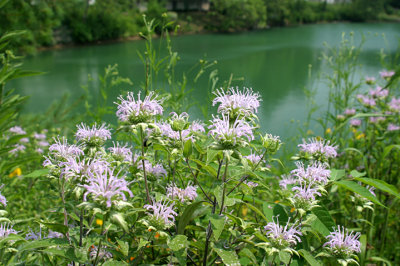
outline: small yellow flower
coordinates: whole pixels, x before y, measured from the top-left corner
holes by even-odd
[[[331,128],[327,128],[326,130],[326,134],[331,134],[332,132]]]
[[[308,135],[312,135],[315,133],[313,131],[309,129],[306,133]]]
[[[277,203],[276,204],[280,202],[281,201],[277,200],[273,203]]]
[[[103,224],[103,220],[99,219],[96,219],[96,223],[97,225],[102,226]]]
[[[242,215],[245,216],[247,216],[248,210],[247,206],[245,205],[243,206],[241,212],[242,210]]]
[[[15,176],[21,176],[22,172],[20,168],[17,168],[9,174],[10,179],[11,178]]]
[[[292,213],[296,210],[293,206],[290,211]]]
[[[362,133],[356,136],[357,141],[358,140],[360,140],[360,139],[365,137],[365,135],[366,134]]]
[[[155,237],[157,240],[160,236],[159,232],[156,232]]]
[[[357,129],[355,128],[352,129],[353,134],[356,134],[357,133]]]

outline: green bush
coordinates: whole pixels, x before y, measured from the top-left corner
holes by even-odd
[[[224,32],[242,30],[247,30],[259,28],[265,26],[266,18],[267,15],[266,10],[266,6],[262,0],[212,0],[212,9],[209,13],[210,20],[210,25],[206,25],[210,29]]]

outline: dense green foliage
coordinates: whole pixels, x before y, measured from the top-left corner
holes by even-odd
[[[275,26],[303,23],[313,23],[321,21],[336,21],[340,20],[353,21],[384,20],[395,20],[399,18],[398,1],[390,0],[354,0],[348,3],[328,4],[323,1],[317,2],[302,0],[211,0],[209,13],[195,13],[190,17],[190,12],[176,13],[168,13],[166,9],[166,1],[156,0],[141,1],[127,0],[67,0],[60,1],[40,0],[30,1],[20,0],[0,1],[4,6],[0,10],[0,31],[1,35],[13,30],[26,30],[26,34],[12,40],[11,47],[17,48],[27,53],[32,53],[39,47],[50,46],[58,44],[87,43],[137,36],[139,32],[145,31],[142,17],[143,13],[149,20],[154,18],[160,20],[168,18],[186,25],[181,31],[189,31],[193,28],[227,32],[263,28],[268,25]],[[156,31],[159,35],[162,29],[156,26]],[[171,24],[169,30],[174,29]]]
[[[146,72],[143,82],[128,93],[121,91],[132,84],[130,80],[119,76],[117,66],[109,66],[96,82],[85,85],[85,112],[77,120],[64,117],[67,112],[63,101],[44,117],[24,119],[19,116],[19,107],[25,99],[12,90],[4,91],[5,83],[12,79],[38,73],[22,71],[18,59],[7,48],[8,42],[22,33],[14,32],[0,38],[0,134],[0,178],[5,187],[0,187],[0,260],[2,264],[51,265],[81,264],[104,265],[148,264],[199,265],[223,264],[228,265],[331,265],[344,264],[399,263],[399,245],[398,202],[400,198],[398,174],[400,124],[399,71],[373,79],[357,78],[359,48],[346,38],[340,47],[329,48],[322,56],[329,69],[323,77],[329,88],[329,105],[322,116],[314,117],[325,130],[324,140],[318,135],[312,141],[306,140],[290,161],[277,158],[277,152],[283,145],[278,138],[259,131],[259,120],[256,111],[259,105],[259,95],[248,89],[227,89],[232,84],[219,82],[212,63],[200,60],[194,80],[209,71],[210,102],[215,99],[219,109],[206,107],[203,114],[214,113],[213,120],[204,121],[208,128],[198,121],[191,121],[185,112],[190,104],[186,87],[189,73],[177,78],[174,71],[180,57],[173,49],[167,30],[169,23],[157,23],[144,19],[146,48],[140,55]],[[108,91],[120,88],[121,96],[113,107],[107,104]],[[338,226],[350,239],[338,245],[332,242]],[[168,220],[156,215],[157,211],[146,205],[156,202],[169,214]],[[398,57],[381,56],[386,68],[391,69],[398,65]],[[101,124],[106,115],[114,115],[117,108],[118,124],[106,126]],[[153,37],[159,25],[163,39],[157,45]],[[92,179],[108,177],[107,183],[97,184]],[[303,147],[313,143],[319,145],[317,150]],[[125,153],[117,153],[115,147],[125,148]],[[348,236],[349,231],[358,232],[357,236]],[[166,49],[166,56],[160,56],[160,51]],[[358,125],[350,121],[361,119]],[[164,84],[169,92],[158,86]]]

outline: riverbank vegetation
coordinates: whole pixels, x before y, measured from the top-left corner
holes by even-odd
[[[23,30],[27,32],[12,41],[11,46],[25,53],[34,53],[38,47],[49,47],[57,45],[94,43],[109,40],[128,39],[145,31],[142,15],[147,15],[148,21],[152,19],[174,21],[169,30],[175,30],[177,25],[183,25],[179,29],[179,33],[186,33],[207,31],[230,32],[263,28],[270,26],[280,26],[333,21],[352,21],[356,22],[371,21],[398,21],[400,17],[398,0],[360,0],[344,1],[334,4],[329,4],[325,1],[287,0],[249,0],[245,1],[227,0],[209,0],[209,7],[206,11],[183,9],[176,12],[167,10],[167,3],[172,1],[151,0],[147,1],[121,0],[99,0],[93,1],[85,0],[57,1],[37,0],[33,1],[17,0],[10,1],[2,0],[0,14],[0,34],[15,30]]]
[[[194,122],[186,112],[191,103],[186,88],[188,75],[177,76],[174,70],[180,60],[168,36],[169,22],[159,24],[145,18],[143,35],[146,41],[146,50],[140,53],[146,74],[139,86],[132,87],[130,79],[119,76],[117,66],[109,66],[99,78],[98,86],[85,85],[84,114],[72,114],[62,101],[42,117],[21,116],[20,110],[26,99],[4,85],[10,80],[40,73],[22,71],[20,62],[8,48],[9,41],[20,38],[21,31],[1,36],[0,103],[0,176],[1,180],[0,203],[0,261],[5,265],[25,264],[30,265],[136,265],[140,264],[201,265],[225,264],[230,265],[371,265],[399,265],[399,190],[400,130],[399,57],[381,54],[384,71],[369,77],[359,74],[358,58],[362,48],[345,35],[341,46],[328,48],[322,56],[327,67],[326,73],[321,76],[329,87],[329,105],[317,113],[318,103],[310,105],[310,118],[315,119],[323,129],[324,136],[304,135],[290,159],[278,157],[279,149],[286,148],[279,138],[259,130],[260,121],[256,113],[263,100],[255,89],[234,87],[234,79],[224,82],[218,79],[215,63],[200,60],[194,80],[205,74],[209,76],[209,105],[203,110],[204,120]],[[166,41],[158,40],[168,52],[161,58],[153,37],[157,30]],[[110,88],[121,90],[113,106],[106,105]],[[104,115],[115,115],[118,122],[110,124],[103,123]],[[313,90],[309,90],[310,103],[314,103]]]

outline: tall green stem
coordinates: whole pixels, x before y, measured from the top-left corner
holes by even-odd
[[[143,170],[145,183],[146,197],[148,204],[151,204],[151,200],[149,192],[147,177],[146,173],[144,157],[144,133],[142,128],[140,128],[141,142],[141,146],[142,164]]]

